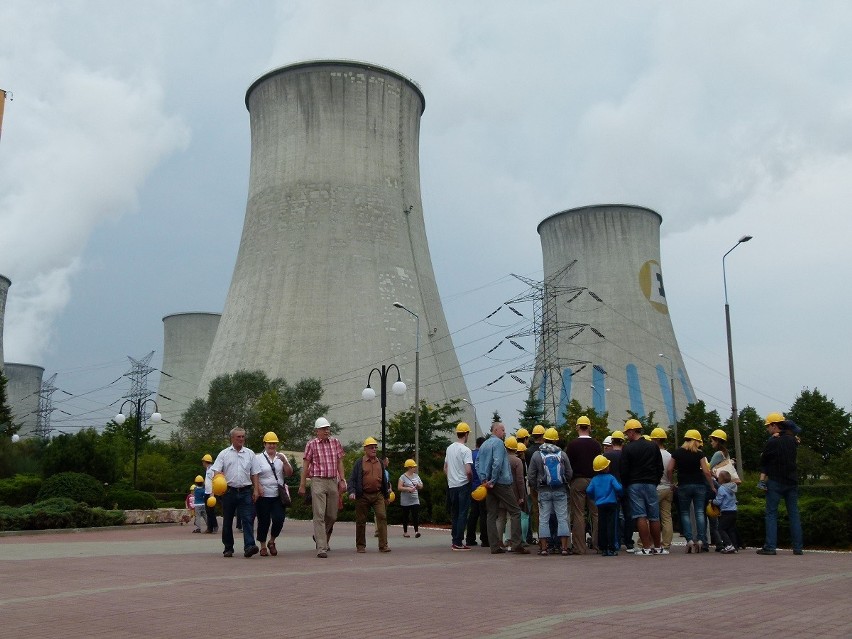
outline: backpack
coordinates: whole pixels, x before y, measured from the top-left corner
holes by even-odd
[[[561,451],[545,453],[541,452],[544,469],[544,475],[542,481],[542,485],[557,488],[563,486],[563,467],[561,455]]]

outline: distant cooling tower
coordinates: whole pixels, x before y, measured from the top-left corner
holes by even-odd
[[[200,379],[209,356],[221,315],[213,313],[194,312],[173,314],[163,317],[164,331],[164,339],[162,371],[156,400],[164,421],[156,425],[152,424],[152,434],[159,439],[167,439],[177,427],[182,415],[196,396]]]
[[[4,369],[3,339],[3,335],[5,308],[7,298],[8,290],[11,285],[11,281],[6,277],[0,274],[0,373],[2,373]]]
[[[539,349],[534,383],[551,419],[555,411],[561,425],[566,404],[576,398],[582,406],[593,406],[598,413],[608,411],[611,428],[620,427],[628,417],[627,409],[643,417],[654,411],[656,423],[670,427],[675,421],[675,409],[681,417],[688,403],[696,401],[673,331],[661,272],[659,228],[663,218],[651,209],[626,205],[600,205],[571,209],[546,218],[538,226],[543,252],[545,295],[542,312],[545,328]],[[672,397],[671,371],[676,379]]]
[[[30,435],[38,431],[38,420],[39,398],[44,372],[44,368],[39,366],[7,362],[4,373],[8,380],[7,391],[8,404],[13,415],[13,422],[22,427],[18,433],[21,436]]]
[[[242,239],[223,315],[198,392],[204,396],[212,378],[241,369],[259,369],[293,383],[306,376],[322,379],[331,417],[342,426],[344,442],[379,433],[380,401],[364,402],[359,399],[372,367],[396,362],[409,389],[403,398],[389,395],[389,415],[414,403],[415,318],[391,305],[397,301],[419,315],[421,330],[421,397],[433,403],[468,395],[443,312],[430,259],[421,202],[419,164],[419,124],[426,101],[416,84],[392,71],[368,64],[337,61],[320,61],[290,65],[265,74],[250,86],[245,98],[250,115],[252,146],[249,191]]]

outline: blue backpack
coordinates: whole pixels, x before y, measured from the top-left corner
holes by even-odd
[[[542,484],[554,488],[562,487],[564,485],[562,479],[564,474],[561,453],[561,451],[555,452],[543,453],[539,451],[542,455],[544,470],[544,474]]]

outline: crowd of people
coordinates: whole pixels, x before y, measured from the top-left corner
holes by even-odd
[[[701,432],[687,429],[682,444],[670,452],[666,447],[668,433],[659,427],[644,436],[641,422],[632,418],[600,443],[592,437],[590,420],[583,415],[575,422],[577,436],[561,449],[558,430],[537,425],[530,434],[524,427],[508,437],[504,423],[493,422],[489,438],[478,438],[473,449],[467,444],[472,432],[466,422],[459,423],[444,458],[452,551],[467,551],[480,544],[494,554],[531,554],[530,546],[540,555],[581,555],[595,553],[608,557],[624,552],[642,556],[670,554],[673,536],[672,507],[677,504],[686,554],[708,552],[712,543],[719,553],[734,554],[743,548],[736,529],[737,487],[741,481],[727,449],[727,433],[717,428],[708,439],[714,453],[708,461]],[[289,494],[284,479],[294,472],[286,456],[276,450],[279,440],[273,431],[263,437],[264,450],[257,455],[244,446],[245,430],[235,427],[230,433],[231,444],[215,457],[203,456],[205,475],[196,477],[188,497],[193,497],[197,532],[215,533],[219,526],[210,500],[217,475],[223,475],[228,485],[221,496],[223,556],[234,556],[234,519],[243,533],[244,557],[277,555],[275,541],[282,531]],[[328,558],[329,542],[344,494],[354,501],[356,514],[356,552],[366,553],[366,523],[372,510],[379,552],[389,552],[386,506],[394,497],[386,460],[377,458],[378,442],[370,436],[363,442],[364,454],[355,461],[347,481],[343,466],[344,450],[339,440],[330,435],[330,424],[323,416],[315,421],[315,436],[306,445],[298,494],[310,499],[313,516],[313,538],[318,558]],[[802,554],[802,534],[798,508],[796,460],[798,426],[774,412],[765,419],[768,437],[761,459],[759,487],[767,492],[765,543],[757,554],[774,555],[777,549],[777,509],[781,499],[786,500],[794,554]],[[408,459],[396,484],[403,515],[403,537],[410,537],[409,524],[419,538],[419,492],[423,487],[415,460]]]

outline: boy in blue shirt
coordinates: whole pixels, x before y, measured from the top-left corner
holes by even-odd
[[[718,477],[718,485],[716,496],[711,502],[720,507],[719,528],[719,533],[725,546],[720,552],[727,554],[737,553],[737,547],[739,543],[739,538],[736,529],[737,504],[736,497],[737,485],[731,481],[731,474],[726,471],[720,471]]]
[[[602,455],[597,455],[593,461],[593,469],[596,474],[591,480],[586,490],[587,495],[595,502],[598,510],[598,546],[603,556],[617,556],[620,544],[617,533],[617,513],[619,497],[623,494],[623,486],[608,472],[611,461]]]

